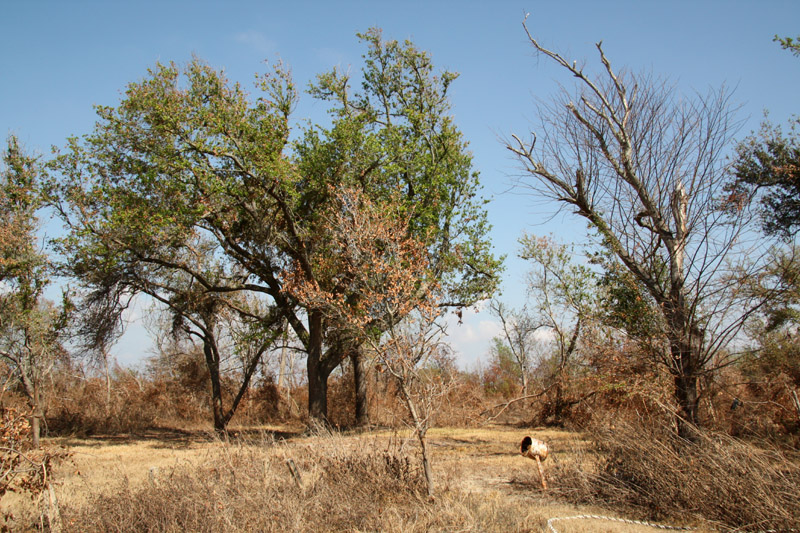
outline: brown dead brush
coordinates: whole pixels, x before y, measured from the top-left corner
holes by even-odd
[[[697,442],[690,442],[679,438],[669,427],[620,422],[592,430],[594,450],[583,455],[580,461],[557,465],[554,477],[559,480],[555,491],[573,502],[597,504],[618,508],[635,508],[647,518],[681,520],[693,518],[712,522],[720,529],[735,529],[739,531],[788,530],[800,528],[800,462],[774,449],[765,449],[725,435],[699,432]]]
[[[116,483],[97,485],[95,493],[63,504],[61,511],[65,531],[177,532],[182,531],[215,532],[263,531],[288,532],[323,531],[380,531],[405,533],[435,531],[541,531],[549,515],[563,510],[544,509],[519,494],[510,496],[498,490],[460,489],[465,477],[471,477],[461,462],[442,464],[440,489],[433,501],[425,497],[425,486],[417,458],[404,452],[403,439],[387,435],[345,435],[320,429],[318,434],[289,442],[273,442],[269,437],[257,442],[218,443],[208,448],[196,461],[175,463],[175,467],[162,467],[145,480],[122,480]],[[298,475],[294,477],[288,465],[290,459]]]
[[[413,461],[394,447],[355,445],[330,436],[308,440],[303,446],[260,444],[234,444],[219,446],[198,466],[179,466],[169,472],[154,474],[146,486],[134,487],[124,481],[113,490],[94,495],[80,508],[64,509],[62,513],[67,530],[80,531],[316,531],[381,530],[383,510],[401,507],[419,500],[424,488],[420,472]],[[287,459],[291,459],[298,476],[292,476]]]

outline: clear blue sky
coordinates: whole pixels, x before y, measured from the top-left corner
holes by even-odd
[[[528,26],[541,42],[571,58],[595,60],[593,43],[600,41],[614,64],[671,78],[683,92],[701,91],[724,84],[735,88],[734,101],[742,104],[741,118],[746,120],[740,136],[757,127],[764,109],[777,124],[800,112],[800,61],[771,41],[774,35],[800,35],[800,1],[540,1],[484,1],[256,2],[149,1],[123,2],[9,0],[0,5],[0,133],[17,135],[28,149],[47,156],[51,145],[63,145],[67,136],[88,133],[94,122],[93,104],[115,105],[128,83],[142,78],[155,62],[184,62],[196,55],[248,87],[265,59],[281,58],[292,67],[295,80],[304,87],[317,74],[336,65],[360,69],[362,48],[354,34],[375,25],[384,29],[385,38],[410,39],[433,55],[435,65],[462,74],[452,87],[453,113],[471,148],[487,194],[493,198],[489,210],[496,252],[509,255],[503,298],[514,305],[522,305],[525,265],[514,258],[517,239],[523,230],[568,239],[579,238],[586,225],[581,220],[564,215],[544,224],[553,209],[518,191],[506,194],[516,169],[499,140],[513,132],[526,135],[536,119],[535,99],[549,97],[557,88],[555,80],[571,83],[543,59],[535,58],[522,30],[523,13],[529,12]],[[490,316],[467,313],[464,326],[449,328],[463,364],[470,365],[484,356],[488,340],[497,330]],[[121,362],[133,362],[146,344],[138,333],[114,350]],[[295,113],[295,119],[324,120],[325,105],[303,98]]]

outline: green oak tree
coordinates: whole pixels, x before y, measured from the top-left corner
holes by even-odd
[[[309,92],[331,103],[331,127],[307,126],[290,142],[290,113],[298,95],[291,77],[281,65],[257,80],[258,95],[254,97],[196,58],[183,69],[173,64],[156,66],[143,81],[130,84],[119,106],[97,108],[99,120],[93,132],[81,139],[73,138],[52,165],[54,197],[71,229],[62,246],[71,263],[105,273],[100,278],[123,279],[134,270],[137,283],[182,273],[208,293],[246,292],[259,300],[265,329],[277,315],[290,326],[307,354],[310,418],[327,419],[327,377],[357,346],[344,343],[321,307],[305,304],[284,289],[288,269],[298,268],[306,278],[324,285],[331,273],[317,267],[325,244],[322,214],[333,201],[335,187],[355,186],[377,202],[397,202],[393,191],[404,190],[399,206],[412,214],[408,232],[422,240],[431,252],[433,270],[449,296],[444,305],[468,305],[492,292],[500,265],[490,252],[485,214],[466,144],[451,120],[446,92],[455,74],[435,75],[429,56],[408,43],[384,41],[377,29],[359,36],[367,45],[360,92],[353,92],[348,76],[336,70],[320,76]],[[217,276],[211,277],[191,259],[198,239],[214,247],[210,255],[222,265]]]

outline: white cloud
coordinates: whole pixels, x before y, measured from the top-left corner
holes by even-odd
[[[276,48],[275,43],[266,37],[263,33],[249,29],[248,31],[240,32],[235,35],[234,38],[237,42],[244,44],[259,53],[266,56],[273,52]]]
[[[448,342],[456,354],[457,360],[461,368],[473,368],[478,361],[485,360],[493,338],[501,334],[501,324],[485,311],[477,313],[473,310],[465,310],[462,316],[462,320],[460,324],[457,316],[450,314],[447,321]]]

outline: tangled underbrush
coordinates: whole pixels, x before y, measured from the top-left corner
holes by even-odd
[[[740,531],[787,530],[800,528],[800,499],[797,494],[800,483],[800,464],[797,457],[790,457],[776,449],[765,449],[725,435],[700,432],[695,443],[680,438],[668,427],[620,423],[596,429],[591,433],[596,449],[576,463],[559,465],[557,475],[560,481],[559,492],[574,502],[637,508],[653,519],[685,519],[693,517],[715,523],[722,529],[735,529]]]
[[[25,413],[13,408],[0,408],[0,502],[7,493],[16,493],[30,498],[41,511],[40,522],[43,523],[45,516],[51,529],[59,522],[57,507],[53,500],[50,476],[53,464],[70,456],[65,450],[53,450],[45,448],[34,449],[31,445],[31,426]],[[3,507],[0,513],[0,531],[11,531],[9,524],[14,524],[16,517]],[[42,497],[45,492],[51,498],[46,500]]]
[[[209,531],[341,531],[382,529],[383,512],[388,508],[401,508],[420,499],[424,491],[423,479],[413,460],[395,448],[368,446],[362,441],[354,443],[328,436],[316,438],[301,446],[265,443],[255,444],[222,444],[205,458],[202,464],[180,466],[167,473],[154,473],[146,485],[135,488],[125,481],[115,488],[93,496],[80,508],[61,510],[67,531]],[[297,474],[293,476],[289,458]]]

